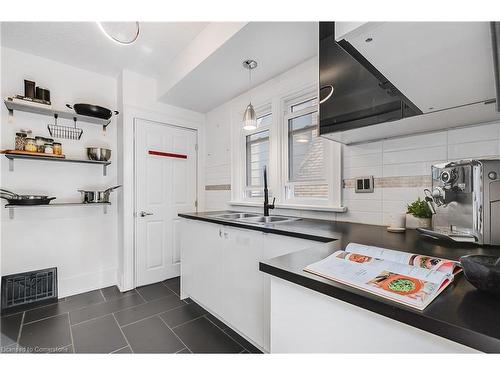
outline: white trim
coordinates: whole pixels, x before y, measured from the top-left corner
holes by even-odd
[[[337,212],[347,212],[347,207],[341,206],[314,205],[300,204],[296,204],[276,203],[275,208],[282,209],[286,209],[307,210],[314,211]],[[228,205],[235,206],[259,207],[263,206],[263,202],[236,201],[230,201]]]
[[[198,210],[203,212],[205,205],[205,194],[203,194],[205,182],[205,171],[204,158],[199,156],[205,155],[205,136],[204,117],[200,116],[200,119],[184,116],[182,109],[169,108],[165,113],[129,105],[124,105],[122,109],[121,121],[118,125],[120,132],[118,140],[119,149],[122,155],[123,163],[118,165],[119,183],[124,186],[119,191],[118,197],[121,201],[120,206],[124,208],[119,213],[119,255],[118,284],[120,291],[125,291],[133,289],[136,283],[135,278],[135,205],[135,163],[134,159],[135,151],[134,123],[136,118],[197,130],[198,134],[198,174],[197,178],[198,202]]]

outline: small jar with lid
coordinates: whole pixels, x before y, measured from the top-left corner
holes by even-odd
[[[37,152],[42,153],[44,153],[45,147],[45,138],[40,136],[36,136],[35,138],[35,142],[37,147]]]
[[[44,146],[44,153],[47,154],[53,154],[54,152],[53,148],[53,144],[51,143],[45,143]]]
[[[38,150],[38,146],[37,148],[36,142],[34,138],[26,137],[26,142],[24,148],[25,151],[32,152],[37,152]]]
[[[53,149],[53,153],[56,155],[62,155],[62,144],[58,142],[54,142],[52,145]]]
[[[27,136],[27,134],[23,132],[18,132],[16,133],[15,142],[15,150],[24,150],[26,142]]]

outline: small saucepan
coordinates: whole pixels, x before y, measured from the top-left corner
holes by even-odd
[[[110,193],[114,190],[122,186],[120,185],[116,185],[118,186],[111,187],[105,190],[100,191],[96,190],[92,191],[88,190],[77,190],[82,194],[83,202],[81,203],[109,203]]]
[[[9,204],[14,205],[44,205],[49,204],[51,200],[56,199],[55,197],[50,197],[42,195],[20,195],[4,189],[0,189],[0,198],[6,199]]]

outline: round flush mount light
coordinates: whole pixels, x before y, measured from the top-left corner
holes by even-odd
[[[140,32],[140,27],[139,22],[97,22],[98,26],[105,36],[110,40],[118,44],[123,45],[129,45],[134,43],[138,39]]]

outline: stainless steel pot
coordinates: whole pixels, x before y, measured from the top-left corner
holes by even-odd
[[[111,187],[105,190],[100,191],[96,190],[92,191],[88,190],[78,190],[82,195],[82,203],[109,203],[110,193],[114,190],[122,186],[120,185],[116,185],[118,186]]]
[[[88,147],[86,148],[87,152],[87,158],[88,156],[89,160],[104,161],[108,161],[111,157],[111,150],[106,148],[94,147]]]

